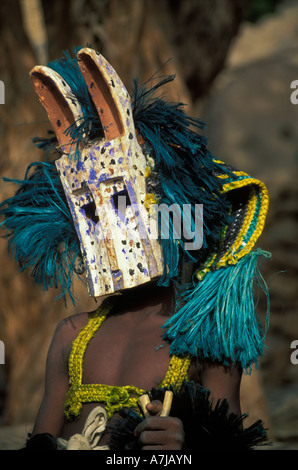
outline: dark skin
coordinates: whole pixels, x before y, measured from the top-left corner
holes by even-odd
[[[109,315],[90,342],[87,348],[84,359],[83,383],[97,383],[120,386],[129,384],[147,390],[158,386],[165,375],[169,362],[169,346],[162,338],[165,330],[161,327],[172,312],[174,301],[174,291],[172,287],[167,288],[149,285],[133,289],[121,295],[113,312]],[[47,433],[67,439],[75,433],[81,433],[88,414],[98,403],[84,404],[80,417],[73,422],[66,422],[64,415],[64,399],[69,386],[68,379],[68,359],[72,343],[80,331],[87,323],[89,316],[87,312],[70,317],[60,322],[55,331],[47,357],[45,391],[43,399],[32,434]],[[184,434],[182,422],[176,417],[158,417],[162,407],[161,402],[153,402],[147,405],[150,416],[142,421],[135,430],[135,434],[138,438],[142,449],[180,450],[183,446]],[[228,369],[218,364],[203,364],[193,360],[189,370],[189,379],[195,381],[211,391],[211,396],[215,401],[220,398],[227,398],[232,413],[241,414],[239,395],[241,372],[239,368]],[[99,445],[107,443],[108,436],[103,435]]]

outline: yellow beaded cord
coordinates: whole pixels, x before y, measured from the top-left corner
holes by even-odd
[[[255,214],[257,201],[256,190],[254,190],[253,196],[249,202],[248,212],[244,222],[243,227],[237,237],[233,245],[225,255],[224,259],[222,258],[217,265],[217,269],[224,264],[236,264],[240,258],[242,258],[245,254],[249,253],[262,233],[264,227],[269,205],[269,197],[266,185],[260,181],[253,178],[245,178],[245,179],[228,183],[223,186],[223,192],[227,192],[250,184],[256,186],[260,189],[261,205],[256,226],[247,244],[244,246],[236,253],[235,252],[242,244],[244,235],[248,230]]]
[[[239,256],[238,250],[243,242],[244,236],[248,231],[252,221],[255,214],[257,203],[257,198],[256,191],[252,187],[252,196],[249,201],[248,204],[246,215],[241,228],[232,246],[225,254],[220,260],[217,265],[218,267],[226,265],[229,261],[232,265],[234,260],[237,263]]]

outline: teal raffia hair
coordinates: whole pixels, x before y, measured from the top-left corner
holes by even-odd
[[[5,182],[13,182],[19,186],[14,196],[1,203],[0,212],[6,217],[1,225],[5,231],[5,235],[8,239],[8,246],[20,267],[21,271],[28,269],[35,283],[44,290],[51,288],[61,288],[61,293],[57,297],[64,296],[68,293],[74,302],[74,294],[72,289],[73,277],[80,270],[81,258],[80,248],[58,173],[53,162],[46,161],[32,163],[27,168],[24,179],[20,180],[4,178]]]
[[[208,272],[202,282],[194,282],[184,287],[177,305],[176,312],[164,325],[166,332],[164,336],[170,343],[170,354],[182,355],[189,354],[214,361],[219,361],[228,366],[232,363],[238,363],[245,369],[251,369],[252,364],[256,362],[256,358],[263,354],[263,343],[268,326],[269,314],[269,291],[257,265],[258,256],[262,255],[269,259],[271,254],[258,249],[251,252],[241,259],[234,265]],[[253,295],[257,288],[266,293],[268,303],[265,328],[255,316],[255,304],[256,300]]]
[[[194,204],[202,204],[204,209],[203,222],[203,242],[200,250],[188,250],[183,233],[179,241],[174,238],[172,224],[169,239],[161,239],[164,261],[164,272],[158,284],[166,285],[173,281],[177,286],[177,309],[165,325],[165,339],[171,343],[171,354],[196,356],[226,362],[239,362],[244,369],[249,369],[263,351],[264,331],[256,316],[253,294],[256,279],[267,293],[266,286],[257,268],[257,260],[260,255],[269,255],[261,251],[251,251],[263,227],[267,207],[266,190],[257,181],[215,159],[208,149],[206,138],[200,134],[205,125],[200,121],[189,117],[185,112],[183,103],[170,103],[158,93],[175,77],[159,77],[154,77],[141,87],[134,80],[132,95],[132,105],[134,121],[137,132],[142,139],[144,150],[154,161],[154,170],[147,182],[153,189],[158,198],[159,204],[178,204],[181,208],[186,203],[192,208],[190,226],[195,227]],[[60,158],[55,137],[47,138],[34,138],[35,144],[45,152],[44,161],[32,163],[27,169],[23,180],[5,179],[18,185],[17,193],[0,204],[1,226],[7,236],[9,247],[22,270],[29,269],[35,283],[44,289],[61,288],[61,296],[69,295],[74,303],[73,278],[83,273],[83,265],[78,238],[53,159],[46,157],[49,150],[55,158]],[[72,99],[79,101],[83,111],[83,116],[79,125],[72,125],[67,131],[71,136],[75,146],[74,158],[80,159],[79,145],[86,137],[90,139],[103,133],[100,121],[79,68],[76,56],[77,48],[73,57],[67,51],[62,58],[47,65],[53,69],[68,83],[73,93]],[[193,276],[191,282],[185,283],[181,277],[182,267],[186,263],[193,263]],[[244,239],[246,250],[242,249]]]

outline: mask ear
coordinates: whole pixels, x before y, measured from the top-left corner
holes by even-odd
[[[129,96],[122,82],[113,68],[99,53],[89,48],[83,48],[77,53],[78,62],[81,72],[88,87],[89,91],[98,113],[101,123],[103,127],[106,139],[109,141],[119,136],[124,134],[126,126],[126,121],[127,117],[131,112]]]
[[[36,66],[31,70],[30,75],[32,83],[41,103],[45,109],[47,113],[63,152],[65,153],[69,153],[71,148],[71,137],[64,132],[76,121],[83,116],[81,108],[78,102],[74,97],[72,90],[63,78],[56,72],[48,67],[42,66]]]

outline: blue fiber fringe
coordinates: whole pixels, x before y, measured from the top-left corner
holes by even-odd
[[[262,354],[264,339],[267,330],[269,315],[269,298],[267,286],[259,271],[257,264],[259,256],[270,258],[270,253],[258,249],[246,255],[235,264],[209,272],[201,282],[189,285],[182,294],[175,313],[163,326],[167,330],[164,337],[170,344],[170,353],[178,355],[190,354],[201,359],[221,362],[227,365],[238,362],[244,370],[250,369],[253,364],[257,364],[258,357]],[[257,284],[265,292],[267,300],[267,314],[264,329],[255,312],[254,288]]]
[[[80,247],[61,183],[54,163],[46,162],[38,162],[29,165],[23,180],[4,178],[4,181],[18,184],[19,188],[15,195],[0,204],[0,216],[5,216],[0,226],[5,231],[5,235],[8,239],[8,248],[12,252],[22,271],[28,268],[35,283],[45,290],[61,287],[61,294],[57,298],[68,294],[74,304],[74,296],[72,290],[73,276],[81,259]]]

